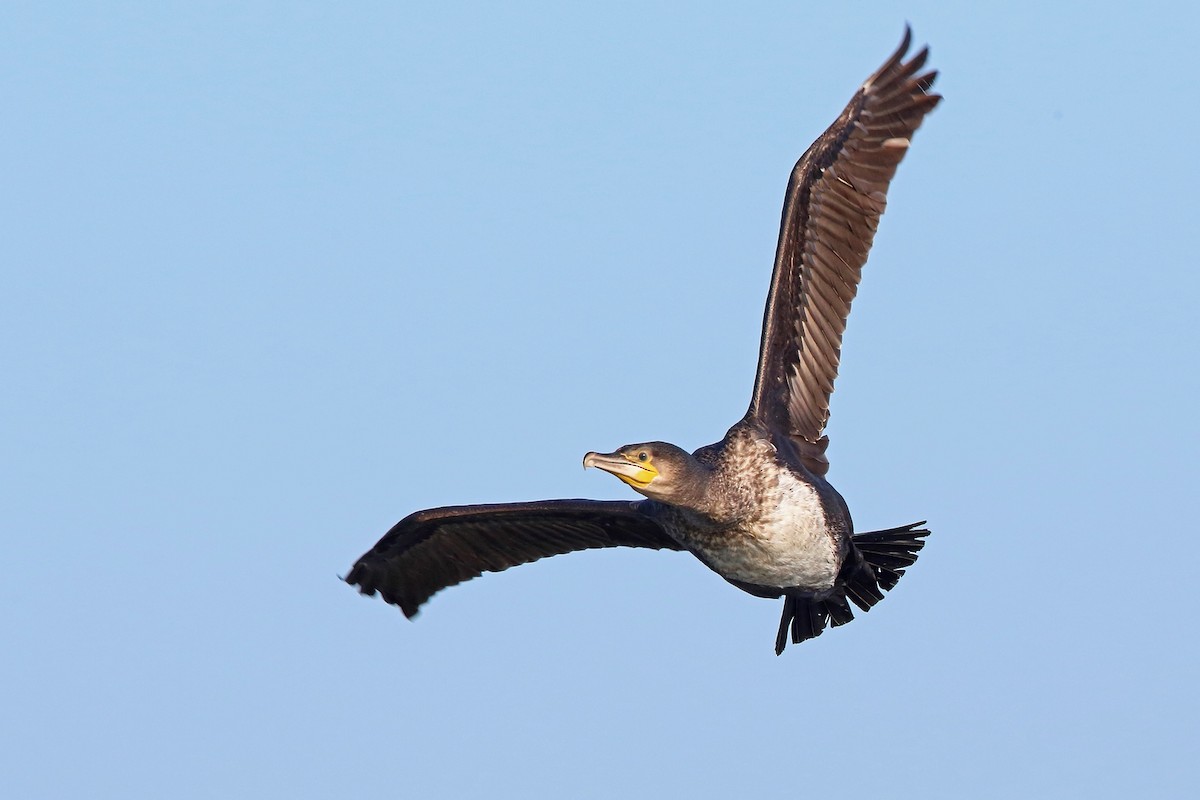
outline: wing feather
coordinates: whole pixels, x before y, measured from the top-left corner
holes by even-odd
[[[345,580],[367,596],[378,594],[412,618],[431,596],[442,589],[481,575],[551,556],[586,549],[619,546],[683,550],[655,521],[640,511],[640,501],[555,500],[525,503],[446,507],[415,512],[399,522],[354,564]]]
[[[827,472],[824,430],[840,359],[840,348],[846,321],[881,216],[886,207],[886,190],[924,117],[942,98],[929,92],[937,71],[920,74],[929,56],[925,47],[905,62],[912,35],[907,27],[900,47],[861,87],[839,117],[796,163],[787,188],[771,288],[767,302],[755,388],[749,413],[772,430],[791,436],[807,466],[818,475]]]

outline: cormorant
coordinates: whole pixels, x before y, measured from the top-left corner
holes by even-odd
[[[637,501],[564,500],[439,508],[416,512],[398,523],[354,565],[345,580],[367,595],[379,594],[410,618],[437,591],[480,575],[562,553],[598,547],[625,546],[688,551],[730,583],[758,597],[785,598],[775,649],[781,654],[789,637],[796,644],[853,619],[850,602],[865,612],[877,603],[915,561],[928,533],[922,522],[856,536],[845,500],[825,479],[828,468],[825,429],[845,324],[886,198],[886,191],[916,129],[941,98],[930,91],[937,72],[923,72],[927,47],[905,62],[912,35],[907,27],[900,47],[858,90],[840,116],[798,161],[788,182],[771,285],[766,305],[757,373],[750,408],[721,441],[690,453],[663,441],[629,445],[607,454],[587,452],[582,463],[611,473],[648,499]]]

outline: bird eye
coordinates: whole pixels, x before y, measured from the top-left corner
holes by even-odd
[[[643,462],[647,461],[649,457],[647,451],[641,451],[638,455],[638,459]]]

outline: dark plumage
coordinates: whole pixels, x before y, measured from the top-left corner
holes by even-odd
[[[485,571],[496,572],[545,557],[586,549],[621,546],[679,550],[681,546],[665,535],[661,528],[638,510],[636,501],[551,500],[540,502],[449,507],[419,511],[400,521],[355,565],[346,581],[360,585],[365,594],[373,594],[376,588],[387,602],[399,606],[406,616],[413,617],[423,603],[439,590],[478,576]]]
[[[828,470],[826,424],[846,321],[886,198],[887,187],[918,126],[941,97],[929,92],[937,73],[921,72],[928,53],[924,49],[905,62],[911,34],[907,29],[901,47],[862,86],[839,117],[797,162],[788,184],[772,280],[764,317],[759,363],[750,408],[721,441],[690,453],[662,441],[627,446],[609,454],[587,453],[583,463],[610,472],[649,499],[625,502],[578,500],[454,507],[418,511],[399,522],[354,565],[345,580],[367,595],[380,594],[411,618],[436,591],[482,574],[574,550],[620,546],[688,550],[736,587],[758,596],[785,599],[775,650],[781,653],[789,639],[798,643],[854,619],[851,604],[865,611],[877,603],[915,561],[928,533],[920,523],[856,536],[846,504],[824,477]]]

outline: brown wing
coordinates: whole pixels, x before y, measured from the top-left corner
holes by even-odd
[[[406,616],[412,618],[426,600],[442,589],[481,575],[485,571],[495,572],[550,556],[592,548],[624,546],[658,549],[683,549],[651,519],[639,511],[640,501],[557,500],[526,503],[446,507],[415,512],[396,524],[375,546],[355,563],[345,580],[367,596],[378,592],[386,602],[399,606]]]
[[[757,376],[750,413],[772,430],[791,435],[809,469],[823,475],[827,471],[825,426],[840,356],[840,347],[845,324],[880,217],[886,205],[886,191],[917,127],[942,97],[929,93],[937,72],[920,73],[929,52],[925,49],[903,62],[912,38],[907,27],[902,44],[883,66],[865,82],[836,121],[798,161],[789,179],[770,293],[767,300]]]

